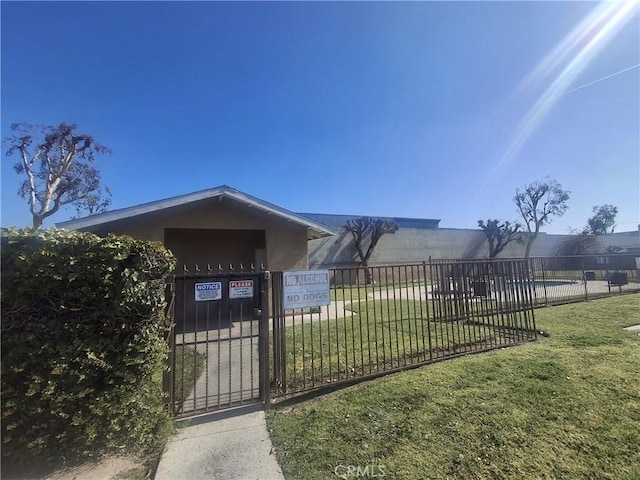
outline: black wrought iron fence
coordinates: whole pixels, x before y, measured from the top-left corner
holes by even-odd
[[[331,286],[328,306],[286,310],[283,301],[283,272],[272,272],[270,307],[266,293],[268,272],[242,269],[227,272],[206,270],[172,276],[168,289],[169,315],[175,324],[168,338],[171,348],[169,363],[170,369],[164,380],[169,408],[181,416],[257,401],[269,402],[268,385],[272,397],[281,397],[354,381],[461,355],[522,343],[536,338],[534,307],[586,300],[600,297],[640,291],[640,256],[618,254],[610,255],[469,261],[453,260],[431,260],[417,264],[372,267],[366,276],[363,268],[329,269]]]
[[[168,310],[174,324],[168,338],[170,347],[169,370],[164,379],[164,384],[168,397],[168,407],[178,418],[262,401],[267,398],[268,373],[267,366],[268,316],[265,289],[265,272],[254,268],[222,269],[200,269],[196,266],[192,271],[186,271],[170,278],[170,304]]]
[[[533,310],[533,291],[527,262],[523,260],[496,260],[489,261],[470,261],[426,262],[419,264],[370,268],[372,283],[365,283],[362,269],[351,268],[331,270],[331,298],[328,306],[286,311],[283,306],[283,272],[272,272],[273,327],[271,332],[273,351],[271,358],[272,382],[272,397],[285,396],[416,366],[446,358],[516,344],[536,338]]]
[[[530,258],[535,301],[535,306],[550,305],[587,300],[609,296],[640,291],[640,255],[626,254],[604,254],[600,255],[549,257]]]

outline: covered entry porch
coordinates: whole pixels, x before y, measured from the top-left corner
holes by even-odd
[[[227,186],[218,187],[94,215],[57,224],[58,227],[91,232],[104,236],[111,233],[131,236],[138,239],[161,242],[174,253],[177,259],[177,273],[182,273],[186,267],[188,271],[212,269],[222,266],[226,271],[232,264],[236,269],[241,266],[279,270],[307,269],[308,265],[308,240],[334,235],[333,231],[328,227],[285,209]]]

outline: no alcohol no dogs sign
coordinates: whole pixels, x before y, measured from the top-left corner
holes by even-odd
[[[314,270],[310,271],[292,271],[283,273],[283,303],[284,309],[295,309],[322,306],[330,304],[330,299],[329,288],[330,286],[328,270]]]

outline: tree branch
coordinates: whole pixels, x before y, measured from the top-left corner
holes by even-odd
[[[27,200],[33,217],[34,227],[40,227],[43,219],[57,212],[63,205],[75,203],[78,208],[92,208],[95,204],[105,208],[109,203],[108,199],[101,201],[103,195],[111,196],[108,189],[101,190],[99,171],[88,164],[94,161],[95,153],[110,153],[109,149],[100,145],[91,136],[75,134],[76,125],[62,123],[56,127],[48,126],[35,126],[24,124],[11,124],[11,129],[17,133],[3,141],[8,144],[7,155],[18,154],[21,160],[13,166],[17,173],[26,175],[26,179],[17,193]],[[29,149],[35,145],[34,152],[30,157]]]
[[[29,190],[29,200],[30,210],[32,214],[36,214],[36,190],[35,179],[33,173],[31,169],[32,165],[28,160],[28,154],[27,156],[26,146],[20,149],[22,159],[26,174],[28,179]]]

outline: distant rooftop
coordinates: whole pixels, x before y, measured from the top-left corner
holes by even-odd
[[[326,214],[304,213],[298,213],[297,215],[327,226],[334,230],[338,229],[348,221],[363,217],[361,215],[346,215]],[[373,218],[385,220],[392,220],[397,223],[400,228],[427,229],[438,229],[439,225],[440,219],[402,218],[404,217],[373,217]]]

